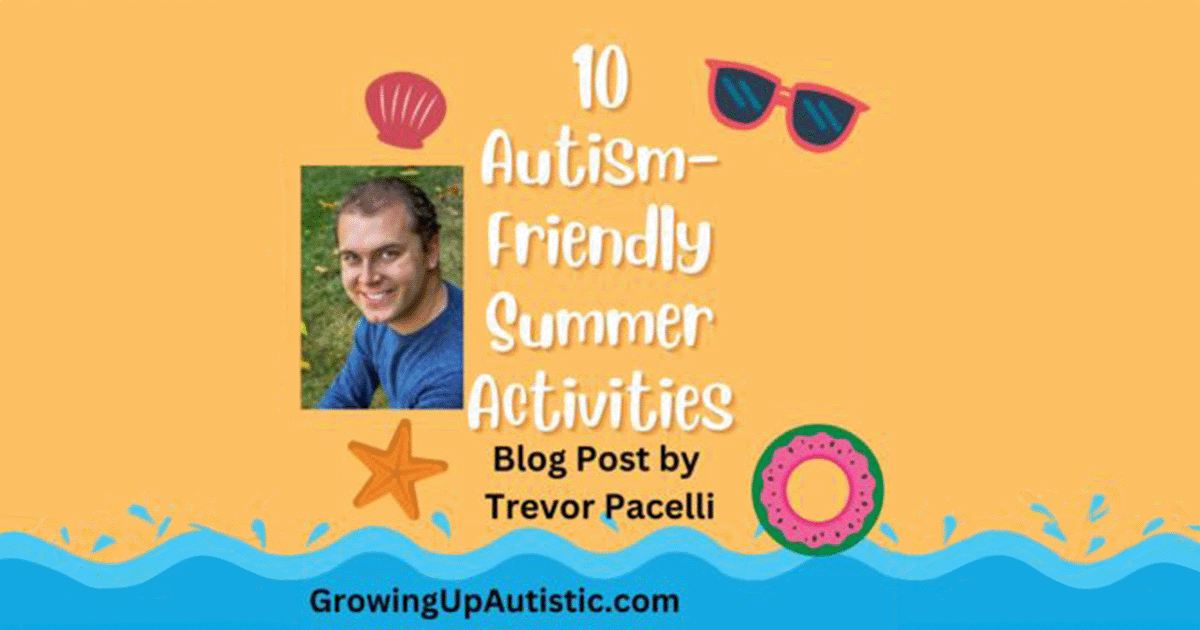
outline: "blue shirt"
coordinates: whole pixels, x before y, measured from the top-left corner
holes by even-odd
[[[384,323],[373,324],[361,317],[354,334],[354,342],[342,370],[318,403],[317,409],[355,409],[368,408],[378,386],[382,385],[391,407],[399,409],[430,408],[463,408],[463,301],[461,289],[443,280],[448,296],[446,308],[426,326],[411,334],[400,334]]]

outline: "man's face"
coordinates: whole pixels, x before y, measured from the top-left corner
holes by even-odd
[[[371,323],[398,322],[410,315],[423,296],[431,274],[438,264],[439,244],[436,235],[426,252],[419,236],[414,232],[410,214],[402,205],[394,205],[368,216],[352,211],[342,213],[338,220],[337,229],[343,286],[351,300]]]

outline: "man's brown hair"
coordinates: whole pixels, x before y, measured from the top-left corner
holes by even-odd
[[[350,212],[359,213],[365,216],[372,216],[386,208],[401,205],[407,210],[413,223],[412,229],[420,237],[424,250],[428,251],[433,238],[439,233],[440,227],[435,207],[421,188],[399,177],[377,177],[359,183],[347,193],[340,203],[335,220],[335,243],[337,222],[342,214]]]

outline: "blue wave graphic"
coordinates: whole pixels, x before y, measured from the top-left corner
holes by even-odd
[[[707,627],[765,621],[791,627],[832,628],[972,628],[1196,628],[1200,620],[1193,594],[1200,591],[1200,572],[1174,563],[1154,563],[1131,571],[1117,582],[1095,588],[1071,588],[1043,574],[1020,558],[987,555],[929,579],[889,576],[861,558],[838,556],[811,559],[782,570],[778,553],[746,557],[747,563],[769,562],[771,576],[749,583],[718,569],[708,557],[687,552],[649,553],[643,540],[641,555],[621,560],[638,565],[628,571],[603,570],[610,578],[585,575],[548,554],[530,553],[528,547],[467,578],[435,578],[391,553],[370,552],[356,555],[329,569],[304,578],[271,579],[221,558],[199,556],[183,559],[142,583],[123,588],[91,588],[51,567],[16,559],[0,560],[0,606],[6,624],[53,624],[74,627],[162,624],[178,627],[306,628],[319,626],[389,628],[419,624],[422,611],[437,615],[439,625],[470,627]],[[589,614],[541,614],[505,611],[480,612],[469,618],[461,607],[451,611],[414,607],[408,612],[355,613],[344,604],[340,613],[318,611],[336,595],[414,593],[423,599],[440,591],[487,594],[492,588],[510,594],[568,591],[602,595],[608,603],[620,593],[670,593],[678,596],[678,613],[623,615],[601,609]],[[653,537],[652,546],[666,547],[703,540],[675,531],[671,538]],[[591,554],[592,570],[626,553],[592,554],[575,549],[577,563]],[[482,550],[429,562],[471,562]],[[233,555],[264,554],[246,544],[226,550]],[[911,567],[923,557],[892,555],[896,564]],[[492,545],[487,563],[513,550]],[[396,540],[393,532],[379,538],[355,537],[349,542]],[[278,568],[279,557],[256,566]],[[529,542],[522,534],[505,545]],[[1145,557],[1126,557],[1123,562],[1144,561]],[[1170,546],[1141,552],[1154,555]],[[290,571],[300,570],[292,559]],[[213,541],[207,535],[193,540]]]
[[[534,555],[553,562],[578,575],[599,580],[622,577],[665,555],[686,555],[704,563],[726,577],[744,581],[768,580],[818,560],[783,550],[761,554],[744,554],[726,549],[699,531],[680,527],[661,529],[625,549],[607,553],[589,552],[552,533],[534,529],[517,530],[480,549],[462,554],[442,554],[426,551],[395,530],[371,527],[353,531],[325,548],[294,556],[272,555],[243,541],[209,529],[189,532],[169,540],[141,556],[118,564],[94,563],[45,541],[22,533],[0,533],[0,561],[19,560],[50,569],[90,588],[121,588],[145,583],[175,566],[198,557],[216,559],[270,580],[302,580],[321,576],[358,557],[369,554],[381,554],[398,560],[418,573],[437,580],[463,580],[481,575],[516,557]],[[838,557],[856,562],[882,576],[907,581],[932,580],[989,557],[1001,557],[1021,563],[1059,584],[1080,590],[1111,585],[1139,570],[1159,564],[1173,565],[1200,574],[1200,543],[1171,532],[1152,536],[1111,558],[1090,564],[1070,563],[1036,541],[1011,532],[984,532],[927,555],[906,555],[866,540]]]

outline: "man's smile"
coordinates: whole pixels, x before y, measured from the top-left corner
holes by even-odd
[[[367,306],[374,308],[382,307],[389,302],[396,290],[385,290],[383,291],[360,291],[359,294],[363,299]]]

